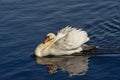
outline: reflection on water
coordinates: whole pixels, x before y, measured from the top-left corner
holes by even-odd
[[[48,70],[48,72],[53,73],[54,73],[58,70],[56,69],[60,69],[65,72],[65,71],[69,73],[71,75],[69,76],[78,75],[83,75],[87,72],[88,68],[88,63],[89,59],[88,61],[88,56],[61,56],[59,57],[46,57],[42,58],[36,57],[36,62],[39,64],[46,65]]]

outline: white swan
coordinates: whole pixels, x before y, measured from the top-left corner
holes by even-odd
[[[78,29],[67,26],[68,27],[66,27],[62,29],[58,32],[57,36],[53,33],[49,33],[46,37],[45,41],[39,45],[37,47],[35,50],[35,54],[37,57],[41,57],[49,55],[69,55],[74,53],[78,53],[84,50],[82,48],[81,46],[89,40],[89,38],[87,32],[80,29]]]

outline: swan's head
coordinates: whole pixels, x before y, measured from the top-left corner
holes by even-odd
[[[44,41],[44,44],[48,42],[50,42],[56,39],[56,35],[53,33],[48,33]]]
[[[54,44],[54,43],[56,39],[56,37],[54,33],[51,33],[47,34],[47,35],[43,43],[39,45],[38,46],[35,51],[35,55],[39,57],[42,57],[48,55],[50,54],[47,54],[46,49],[47,49]]]

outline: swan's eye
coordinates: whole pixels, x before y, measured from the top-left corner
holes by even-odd
[[[46,36],[46,38],[49,38],[49,36]]]
[[[45,38],[49,39],[52,37],[48,36]]]
[[[53,37],[51,36],[47,36],[47,37],[49,41],[53,39]]]

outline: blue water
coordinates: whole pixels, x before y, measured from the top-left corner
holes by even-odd
[[[120,26],[120,0],[52,0],[48,1],[44,0],[0,0],[0,56],[0,80],[120,80]],[[78,28],[82,28],[87,31],[91,40],[88,43],[88,44],[100,46],[100,50],[96,51],[97,55],[88,58],[88,68],[85,74],[81,75],[69,76],[69,72],[65,71],[62,71],[60,68],[56,73],[52,74],[49,74],[47,70],[45,65],[43,65],[37,64],[35,58],[31,56],[33,54],[34,50],[39,43],[42,42],[46,34],[50,32],[54,32],[55,33],[66,25],[69,25]],[[77,66],[77,62],[75,65]]]

